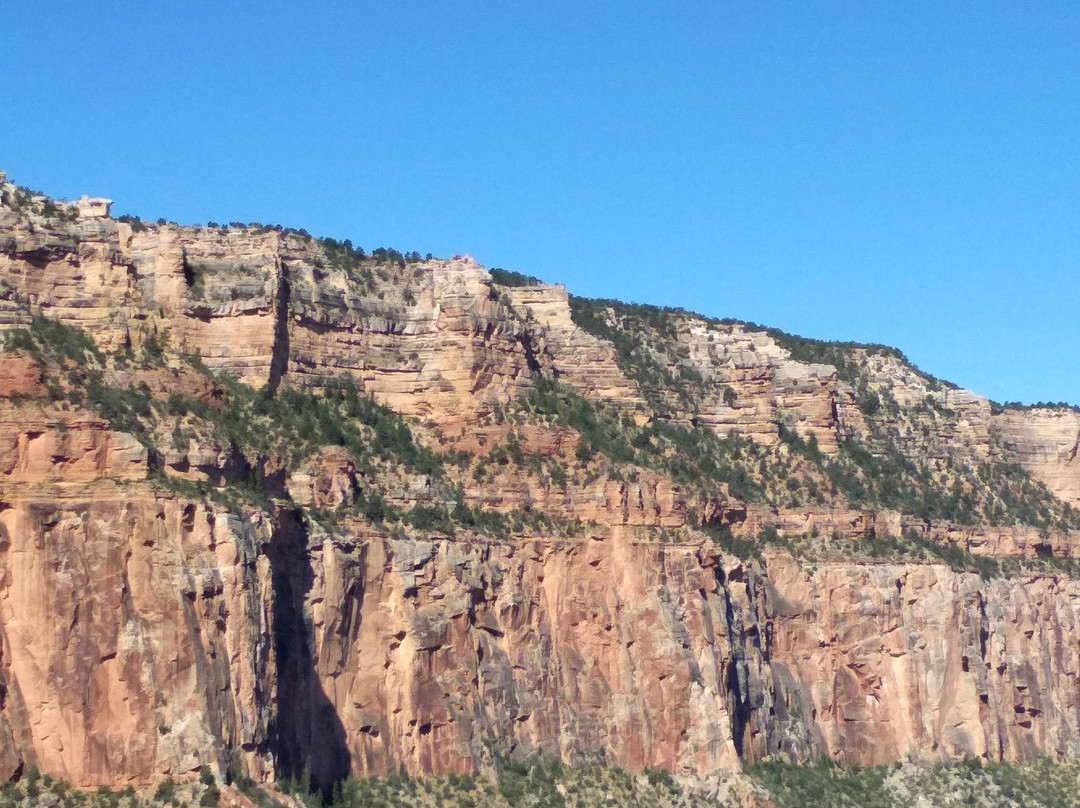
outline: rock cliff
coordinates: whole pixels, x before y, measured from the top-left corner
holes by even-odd
[[[802,763],[825,756],[851,763],[1080,756],[1080,585],[1077,581],[1080,417],[1068,408],[1008,409],[924,375],[889,348],[823,343],[681,312],[570,298],[563,288],[492,275],[469,259],[423,260],[257,225],[201,228],[114,221],[100,210],[53,201],[3,183],[0,219],[0,777],[35,767],[79,785],[125,785],[193,775],[202,764],[269,782],[308,770],[324,786],[351,774],[486,772],[505,758],[597,762],[707,776],[774,756]]]

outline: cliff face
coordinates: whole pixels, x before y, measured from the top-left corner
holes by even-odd
[[[319,548],[323,593],[363,591],[361,602],[328,598],[315,616],[320,677],[342,723],[347,753],[361,772],[470,770],[497,749],[535,750],[578,764],[604,754],[632,770],[654,765],[682,773],[717,771],[778,752],[803,761],[825,753],[850,763],[877,764],[907,757],[944,761],[969,756],[1016,759],[1042,752],[1077,755],[1076,644],[1061,639],[1077,636],[1077,583],[1041,578],[989,582],[936,565],[830,565],[808,572],[783,553],[768,553],[762,565],[744,565],[698,545],[658,545],[594,539],[561,545],[537,540],[506,546],[467,546],[454,542],[368,544],[359,562],[345,561],[340,547]],[[340,614],[361,615],[344,631]]]
[[[17,217],[0,208],[0,275],[30,307],[60,321],[86,330],[106,352],[129,346],[138,353],[149,338],[180,354],[198,354],[210,369],[226,371],[254,386],[279,385],[285,377],[301,387],[347,372],[379,400],[407,415],[422,417],[448,428],[465,426],[496,403],[506,404],[529,387],[531,372],[544,365],[558,368],[572,386],[616,398],[635,400],[636,393],[614,363],[612,349],[572,325],[565,291],[554,287],[499,297],[486,270],[468,259],[381,266],[367,277],[329,263],[326,253],[310,239],[289,233],[160,227],[133,233],[131,226],[106,219],[76,220]]]
[[[376,260],[291,232],[258,227],[219,229],[127,224],[43,202],[4,184],[0,217],[0,619],[0,777],[31,765],[80,785],[116,785],[237,767],[263,782],[309,769],[323,785],[351,774],[483,772],[499,758],[535,756],[709,775],[775,754],[801,762],[827,755],[850,763],[1080,755],[1080,606],[1072,509],[1080,499],[1079,416],[1069,410],[997,411],[983,398],[930,380],[894,354],[867,347],[821,348],[743,324],[570,300],[559,286],[499,284],[473,261]],[[335,386],[345,377],[361,392],[355,400]],[[96,348],[56,325],[82,328]]]
[[[244,521],[198,504],[158,495],[146,485],[146,449],[129,436],[111,431],[102,421],[60,411],[16,409],[0,403],[0,443],[4,460],[0,470],[0,622],[3,634],[3,707],[0,724],[0,775],[9,776],[21,767],[33,766],[84,786],[150,781],[167,772],[191,771],[206,761],[227,765],[232,750],[243,751],[253,772],[271,772],[265,746],[273,709],[273,649],[267,638],[271,604],[271,570],[262,548],[273,534],[263,520]]]
[[[1017,462],[1048,487],[1056,496],[1075,507],[1080,507],[1080,459],[1077,454],[1080,447],[1080,413],[1069,410],[1037,408],[1023,412],[1006,410],[994,416],[991,427],[1004,452],[1017,458]]]

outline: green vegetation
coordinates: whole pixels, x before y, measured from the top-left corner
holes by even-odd
[[[746,773],[764,789],[779,808],[907,808],[913,805],[925,805],[946,808],[977,806],[981,808],[1074,808],[1080,805],[1080,765],[1075,761],[1056,761],[1043,758],[1025,763],[985,763],[976,759],[949,765],[921,765],[903,764],[862,768],[841,766],[827,762],[809,766],[796,766],[780,763],[764,763],[748,767]]]
[[[687,790],[667,772],[650,769],[638,776],[613,767],[596,765],[570,769],[557,764],[526,764],[501,761],[496,782],[477,776],[452,774],[444,777],[416,778],[401,776],[347,780],[335,787],[331,795],[306,794],[294,784],[285,784],[285,791],[298,795],[311,808],[502,808],[675,808],[735,808],[740,804],[732,799],[713,798]]]
[[[696,792],[665,770],[647,769],[638,775],[610,766],[595,765],[571,768],[555,764],[500,763],[495,781],[473,775],[414,778],[402,775],[344,780],[326,794],[312,792],[305,780],[285,781],[272,788],[260,787],[245,777],[232,775],[230,784],[261,808],[277,808],[286,804],[285,794],[311,808],[704,808],[735,808],[769,803],[781,808],[902,808],[918,805],[952,808],[1080,808],[1080,761],[1040,758],[1022,763],[991,763],[973,758],[957,764],[899,764],[869,767],[842,766],[827,760],[808,765],[766,762],[745,766],[743,775],[722,780],[718,793]],[[213,808],[223,791],[205,769],[196,782],[178,783],[170,779],[137,793],[132,789],[81,791],[32,770],[0,787],[0,808],[15,808],[34,804],[59,808]]]
[[[994,526],[1022,524],[1042,529],[1079,529],[1080,523],[1077,514],[1016,464],[990,460],[982,461],[960,455],[948,456],[935,468],[928,462],[917,462],[901,452],[895,435],[889,435],[871,422],[868,437],[872,444],[867,446],[854,437],[841,441],[839,455],[819,462],[832,485],[852,506],[894,509],[926,521],[939,520],[967,526],[986,525]]]
[[[151,391],[145,384],[135,387],[123,388],[110,386],[105,381],[103,372],[93,368],[89,371],[85,386],[85,404],[110,423],[113,429],[134,435],[151,450],[155,449],[151,430],[145,421],[153,416],[152,402],[153,398]]]
[[[175,445],[186,445],[184,421],[207,425],[215,441],[242,459],[229,480],[231,490],[256,507],[268,507],[269,496],[284,494],[275,478],[290,473],[323,446],[343,447],[355,461],[358,474],[373,483],[380,479],[388,467],[437,480],[444,479],[444,460],[415,441],[408,425],[397,414],[360,394],[349,376],[328,384],[321,393],[289,389],[273,394],[267,387],[258,391],[226,374],[210,375],[219,386],[220,396],[212,403],[175,393],[154,405],[155,434],[163,434],[167,418],[174,424],[168,438]],[[411,517],[388,505],[377,487],[358,492],[350,513],[362,516],[375,523],[405,521],[434,527],[440,521],[431,515],[436,509],[418,506],[420,515]],[[215,494],[214,489],[199,488],[161,476],[161,483],[188,496]],[[310,515],[325,526],[333,527],[338,515],[316,512]],[[113,423],[119,423],[108,413],[98,410]]]
[[[833,495],[855,508],[890,508],[926,521],[947,521],[962,525],[996,525],[1025,524],[1044,529],[1075,529],[1080,527],[1080,517],[1016,465],[997,462],[949,461],[946,476],[906,457],[894,442],[879,438],[875,452],[853,438],[843,441],[836,456],[825,456],[813,436],[805,439],[780,424],[780,442],[790,453],[785,459],[772,449],[733,433],[723,437],[705,426],[683,425],[656,417],[640,427],[626,415],[601,406],[542,378],[535,391],[517,406],[520,413],[574,428],[583,436],[577,459],[584,462],[598,453],[611,461],[610,476],[621,476],[629,465],[664,473],[689,490],[705,494],[708,483],[723,483],[731,496],[743,501],[785,505],[805,501],[823,503]]]
[[[266,388],[257,391],[225,374],[214,377],[226,392],[219,407],[176,394],[169,397],[165,411],[173,416],[192,414],[212,424],[218,439],[236,447],[254,464],[264,463],[272,458],[280,458],[285,470],[291,470],[322,446],[340,446],[346,448],[365,473],[375,473],[370,461],[377,459],[400,463],[411,472],[423,475],[440,476],[443,464],[439,457],[414,441],[411,431],[399,415],[359,393],[349,376],[329,383],[320,394],[287,388],[276,395]]]
[[[332,238],[324,238],[319,240],[327,259],[331,265],[351,272],[359,269],[367,257],[362,247],[354,246],[350,240],[338,241]]]
[[[381,247],[368,254],[360,246],[354,246],[350,240],[338,241],[331,238],[319,239],[327,265],[344,271],[361,294],[374,294],[382,299],[385,292],[384,288],[379,288],[376,279],[391,286],[404,286],[402,295],[407,305],[415,304],[415,295],[406,285],[408,277],[403,271],[409,265],[434,259],[430,253],[423,257],[416,251],[402,253],[394,249]],[[316,260],[316,268],[322,268],[324,264]]]
[[[871,534],[852,539],[817,532],[799,535],[781,535],[773,528],[767,528],[754,537],[738,537],[725,525],[703,524],[700,529],[725,551],[745,561],[760,560],[766,547],[781,547],[798,560],[812,564],[823,562],[837,562],[945,564],[954,571],[978,574],[984,580],[1041,575],[1063,576],[1075,579],[1080,578],[1080,561],[1072,558],[1062,558],[1045,555],[1029,558],[1017,556],[990,556],[975,554],[958,545],[940,543],[926,538],[913,531],[907,531],[900,536]],[[691,519],[696,520],[696,514],[691,513]]]
[[[158,805],[173,808],[186,808],[198,805],[207,808],[217,805],[220,790],[211,776],[209,784],[203,782],[179,784],[170,779],[163,781],[155,787],[138,793],[131,786],[117,791],[102,786],[94,791],[79,790],[30,768],[16,780],[9,781],[0,786],[0,808],[23,808],[36,805],[45,808],[153,808]],[[276,808],[275,804],[264,808]]]
[[[330,266],[343,271],[362,293],[369,293],[374,290],[375,276],[372,266],[374,262],[361,247],[354,247],[350,240],[338,241],[331,238],[325,238],[320,240],[327,262]]]
[[[538,285],[542,283],[540,279],[530,275],[526,275],[515,271],[506,270],[501,268],[493,268],[489,270],[493,283],[507,287],[518,287]]]
[[[857,806],[861,808],[891,808],[893,803],[885,785],[885,779],[889,771],[887,767],[843,767],[826,760],[814,765],[797,766],[776,762],[762,763],[747,768],[747,773],[764,786],[772,798],[783,808],[801,808],[812,805],[816,808],[831,806]]]
[[[208,273],[208,268],[203,264],[190,262],[186,254],[182,258],[182,270],[184,279],[188,289],[188,293],[191,299],[200,300],[204,298],[206,294],[206,277]]]
[[[57,218],[69,221],[75,221],[78,217],[78,210],[73,206],[61,204],[39,192],[20,186],[0,190],[0,205],[4,206],[17,213],[32,213],[49,218]]]
[[[371,254],[371,258],[377,263],[382,264],[394,264],[403,269],[407,263],[416,263],[422,260],[420,254],[414,251],[404,254],[392,248],[379,247],[374,249]]]
[[[216,808],[220,799],[221,793],[216,783],[216,779],[208,767],[204,765],[200,768],[199,783],[206,787],[199,799],[199,805],[203,808]]]
[[[680,323],[695,321],[724,330],[737,322],[700,318],[678,309],[571,298],[572,314],[579,327],[614,344],[621,370],[638,385],[653,414],[652,431],[667,432],[678,415],[691,423],[670,436],[690,458],[699,453],[690,446],[711,447],[716,464],[693,462],[689,467],[711,479],[727,482],[734,497],[786,507],[837,500],[857,508],[889,508],[926,520],[950,521],[962,525],[1028,525],[1041,529],[1080,529],[1079,516],[1015,464],[980,459],[948,440],[958,415],[932,395],[912,407],[902,409],[887,389],[873,387],[864,361],[871,356],[887,356],[907,364],[935,392],[949,385],[920,372],[898,351],[885,346],[811,340],[768,329],[762,329],[800,362],[832,364],[852,392],[867,429],[858,436],[850,427],[837,455],[826,458],[812,438],[804,439],[781,421],[777,426],[781,441],[799,462],[793,463],[767,450],[742,447],[743,458],[717,443],[711,429],[695,425],[695,415],[719,394],[729,407],[737,404],[737,397],[725,384],[705,382],[700,368],[689,361],[689,351],[680,341]],[[616,461],[629,461],[624,452],[605,452]]]
[[[1010,559],[1015,564],[1005,565],[1002,559],[973,554],[957,545],[943,544],[926,539],[914,532],[909,531],[900,536],[887,535],[883,536],[869,535],[853,540],[835,536],[807,535],[779,537],[775,531],[764,531],[757,544],[782,546],[797,558],[809,561],[836,561],[873,560],[900,563],[944,563],[957,572],[975,572],[985,579],[1011,574],[1019,575],[1037,568],[1046,568],[1047,564],[1027,561],[1023,559]],[[1070,560],[1047,559],[1050,565],[1060,561],[1064,570],[1080,567]]]
[[[826,456],[812,438],[778,422],[779,447],[767,447],[732,432],[724,438],[696,419],[707,401],[736,407],[739,395],[727,385],[703,378],[708,369],[690,360],[688,348],[680,341],[689,316],[680,310],[573,298],[572,311],[577,324],[614,344],[621,369],[639,385],[649,407],[648,420],[593,402],[542,379],[533,394],[516,404],[514,417],[570,426],[583,436],[575,458],[583,468],[599,455],[608,465],[586,472],[624,479],[645,468],[668,476],[694,494],[710,494],[721,483],[733,498],[783,507],[826,505],[894,509],[926,521],[948,521],[962,525],[1030,525],[1040,529],[1080,529],[1080,516],[1016,465],[981,459],[948,443],[957,415],[933,395],[904,409],[851,353],[855,349],[904,358],[890,349],[772,335],[803,361],[826,361],[848,369],[849,391],[866,425],[841,437],[838,453]],[[213,402],[174,395],[165,402],[144,384],[119,388],[106,367],[134,360],[130,351],[107,361],[86,334],[38,315],[27,329],[8,332],[5,349],[27,351],[46,371],[48,398],[90,407],[119,429],[135,435],[150,448],[152,464],[159,464],[165,445],[180,449],[207,424],[216,440],[238,457],[225,482],[237,485],[251,503],[262,504],[282,491],[267,475],[289,473],[321,446],[343,446],[355,458],[361,476],[373,481],[382,473],[376,466],[401,467],[408,473],[443,479],[445,461],[417,444],[403,420],[344,385],[331,385],[321,394],[306,391],[258,392],[227,377],[213,378],[221,393]],[[373,521],[399,522],[416,530],[451,532],[455,526],[503,532],[512,521],[473,511],[459,498],[438,495],[404,513],[389,505],[377,484],[362,491],[353,511]],[[326,259],[368,285],[374,279],[401,281],[399,267],[420,257],[381,248],[370,256],[350,242],[320,241]],[[554,459],[523,457],[519,446],[511,442],[472,465],[473,478],[482,482],[493,467],[506,463],[527,467],[546,484],[567,487],[567,470]],[[168,344],[155,332],[144,339],[140,356],[142,366],[167,367]],[[207,267],[185,261],[184,272],[193,296],[204,293]],[[493,271],[496,284],[532,283],[537,279],[504,270]],[[331,525],[334,517],[316,513],[316,519]]]
[[[611,299],[595,299],[571,297],[572,314],[576,324],[599,337],[613,329],[603,315],[604,310],[611,309],[620,323],[618,330],[633,330],[629,325],[642,326],[664,338],[675,338],[675,318],[691,318],[708,325],[721,327],[740,326],[750,330],[763,332],[788,351],[794,361],[813,364],[828,364],[836,368],[840,378],[854,384],[858,377],[858,365],[851,362],[851,353],[857,350],[869,356],[885,356],[897,359],[910,367],[913,371],[933,385],[955,388],[953,384],[936,378],[920,370],[898,349],[880,344],[821,340],[793,335],[779,329],[762,326],[752,322],[729,318],[714,318],[696,314],[680,307],[660,307],[651,305],[627,303]]]
[[[415,441],[410,429],[400,416],[359,393],[349,376],[327,385],[321,394],[290,389],[274,394],[268,389],[256,390],[226,374],[213,375],[196,359],[191,363],[200,372],[210,377],[218,388],[213,403],[176,393],[158,399],[144,382],[130,388],[110,385],[105,358],[85,332],[36,315],[29,329],[14,330],[7,335],[5,350],[26,352],[45,369],[70,362],[78,366],[66,375],[69,398],[94,410],[115,429],[134,435],[150,449],[152,459],[162,455],[158,443],[164,424],[170,424],[169,439],[173,444],[184,444],[184,431],[177,420],[190,416],[207,425],[216,440],[243,458],[248,478],[231,480],[238,485],[247,484],[250,493],[263,486],[263,475],[271,466],[291,471],[322,446],[342,446],[352,455],[362,475],[377,476],[377,462],[398,464],[410,473],[441,478],[444,460]],[[158,363],[164,358],[164,342],[152,334],[143,351]],[[65,392],[58,388],[50,397],[61,398]]]
[[[572,321],[586,331],[613,344],[616,348],[619,366],[628,377],[636,382],[647,402],[659,418],[669,418],[676,409],[696,410],[696,399],[705,390],[705,382],[698,371],[681,363],[688,355],[678,343],[677,316],[685,314],[684,310],[571,297]],[[604,310],[609,308],[617,310],[618,323],[609,322]]]
[[[840,379],[855,385],[859,379],[859,364],[851,360],[853,352],[858,351],[867,356],[882,356],[895,359],[904,364],[933,387],[945,387],[956,389],[956,385],[926,373],[913,364],[901,350],[877,343],[862,343],[847,341],[832,341],[820,340],[793,335],[778,329],[762,327],[752,323],[740,323],[748,327],[762,330],[789,352],[793,360],[806,363],[831,365],[836,368]]]
[[[1013,401],[1001,403],[991,401],[991,410],[993,414],[1000,414],[1007,410],[1024,411],[1035,409],[1048,409],[1065,410],[1080,413],[1080,406],[1064,402],[1040,402],[1029,404]]]
[[[752,538],[734,536],[729,526],[706,523],[699,526],[715,544],[725,551],[745,561],[761,558],[762,548],[768,544],[773,543],[772,539],[778,535],[774,528],[760,534],[756,541]],[[696,513],[691,512],[689,519],[692,523],[697,521]]]
[[[21,188],[10,190],[5,188],[0,193],[0,205],[8,208],[16,212],[20,212],[26,209],[31,205],[33,197],[33,192],[28,192]]]
[[[133,435],[148,448],[152,478],[163,487],[190,498],[213,499],[239,512],[245,507],[269,508],[271,498],[286,496],[282,480],[323,447],[342,447],[349,453],[364,484],[351,505],[332,512],[310,509],[309,518],[325,528],[334,529],[343,517],[358,516],[388,528],[406,527],[433,535],[454,535],[461,529],[500,539],[528,530],[566,536],[581,534],[581,523],[531,510],[505,515],[466,505],[461,487],[450,484],[446,467],[464,459],[454,454],[438,455],[416,441],[408,424],[398,414],[361,394],[349,376],[327,383],[321,391],[253,389],[230,375],[210,373],[198,357],[188,357],[191,367],[214,383],[210,399],[192,397],[179,392],[155,394],[143,381],[131,387],[112,384],[106,358],[83,331],[37,316],[29,329],[10,331],[5,349],[26,351],[46,370],[68,361],[79,365],[60,380],[48,380],[49,398],[89,407],[117,430]],[[163,468],[166,446],[182,452],[191,437],[212,440],[230,460],[218,482],[192,482],[166,475]],[[385,495],[389,479],[402,474],[427,478],[425,488],[430,499],[405,508],[390,504]],[[146,364],[163,365],[168,346],[154,333],[143,346]],[[553,479],[562,471],[552,469]]]
[[[571,427],[582,435],[577,459],[586,461],[596,454],[605,455],[615,466],[632,465],[664,472],[676,481],[693,489],[700,489],[706,481],[724,483],[734,497],[753,501],[761,498],[761,490],[751,470],[766,451],[753,442],[735,435],[722,438],[710,430],[688,428],[657,419],[644,426],[637,426],[629,417],[598,406],[581,396],[546,379],[538,378],[535,390],[519,404],[519,411]],[[618,474],[618,469],[613,467],[610,472]]]
[[[149,227],[142,219],[134,215],[127,214],[116,217],[116,221],[129,224],[133,232],[136,233],[146,231]]]
[[[63,364],[67,361],[78,365],[85,365],[92,362],[102,363],[105,359],[91,337],[81,330],[67,326],[57,321],[49,319],[40,314],[35,314],[28,329],[13,329],[7,333],[4,344],[5,351],[22,351],[31,356],[38,364],[43,366],[50,363]]]
[[[859,409],[866,417],[871,417],[879,412],[881,408],[881,401],[877,394],[872,391],[866,390],[859,394],[857,405]]]
[[[304,780],[282,782],[273,788],[261,787],[244,776],[232,775],[230,784],[261,808],[279,808],[287,804],[285,794],[311,808],[544,808],[738,808],[734,800],[716,800],[686,789],[666,771],[649,770],[638,776],[609,766],[590,766],[572,769],[556,765],[502,764],[495,783],[481,776],[452,774],[440,777],[414,778],[401,775],[340,781],[329,794],[314,793]],[[0,786],[0,808],[19,808],[36,804],[53,808],[189,808],[214,808],[223,792],[204,766],[197,782],[177,783],[170,778],[137,794],[133,789],[80,791],[31,769],[18,780]]]

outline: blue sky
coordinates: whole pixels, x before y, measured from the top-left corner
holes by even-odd
[[[519,2],[490,0],[375,3],[194,2],[128,3],[7,0],[0,9],[0,165],[14,181],[62,198],[92,193],[116,199],[115,211],[190,223],[211,220],[280,223],[360,243],[444,255],[468,253],[480,261],[563,283],[575,294],[681,306],[715,316],[741,318],[820,338],[882,342],[899,347],[923,369],[998,400],[1080,400],[1080,8],[1065,2],[1012,3],[908,0],[843,2]]]

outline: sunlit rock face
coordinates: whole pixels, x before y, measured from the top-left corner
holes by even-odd
[[[1079,755],[1080,586],[1063,569],[980,577],[935,559],[807,558],[777,546],[742,561],[700,532],[720,525],[747,542],[766,529],[856,543],[906,532],[938,545],[998,559],[1067,559],[1078,555],[1073,533],[1014,524],[956,524],[830,501],[787,508],[740,501],[719,485],[706,496],[658,468],[605,467],[601,458],[558,483],[554,466],[571,466],[584,441],[578,429],[552,422],[509,423],[501,414],[547,379],[640,427],[658,418],[654,402],[664,399],[666,419],[778,448],[786,429],[833,459],[846,441],[885,434],[907,456],[948,466],[957,460],[1016,463],[1065,503],[1080,505],[1079,414],[1060,408],[997,411],[982,397],[935,383],[895,356],[852,348],[847,368],[801,360],[762,329],[679,315],[668,334],[664,360],[696,385],[691,399],[649,388],[620,365],[618,346],[579,327],[562,286],[502,286],[470,258],[349,265],[303,234],[266,228],[196,228],[116,222],[91,201],[47,215],[4,190],[0,214],[0,336],[26,328],[36,315],[80,327],[109,355],[166,355],[162,366],[113,373],[114,383],[144,387],[178,428],[155,449],[57,388],[78,363],[45,367],[24,349],[0,354],[0,777],[33,767],[82,786],[139,784],[237,767],[261,782],[309,770],[320,784],[351,774],[477,772],[508,755],[709,775],[772,755],[803,762],[826,756],[849,763]],[[225,393],[212,373],[227,373],[258,389],[318,391],[347,375],[364,394],[408,418],[419,442],[468,458],[439,484],[392,469],[389,485],[340,446],[322,446],[293,467],[267,463],[262,501],[227,501],[220,495],[251,469],[210,424],[179,430],[184,414],[166,409],[173,391],[218,407]],[[418,501],[455,501],[501,515],[546,514],[576,525],[571,531],[530,521],[500,534],[395,529],[362,517],[361,504],[377,490],[402,509]],[[497,465],[509,442],[547,476]],[[181,373],[181,354],[210,374]]]
[[[1080,412],[1055,408],[1034,408],[1026,411],[1007,410],[993,417],[992,428],[1005,452],[1010,456],[1014,456],[1020,464],[1034,476],[1045,483],[1054,494],[1074,507],[1080,507]]]

